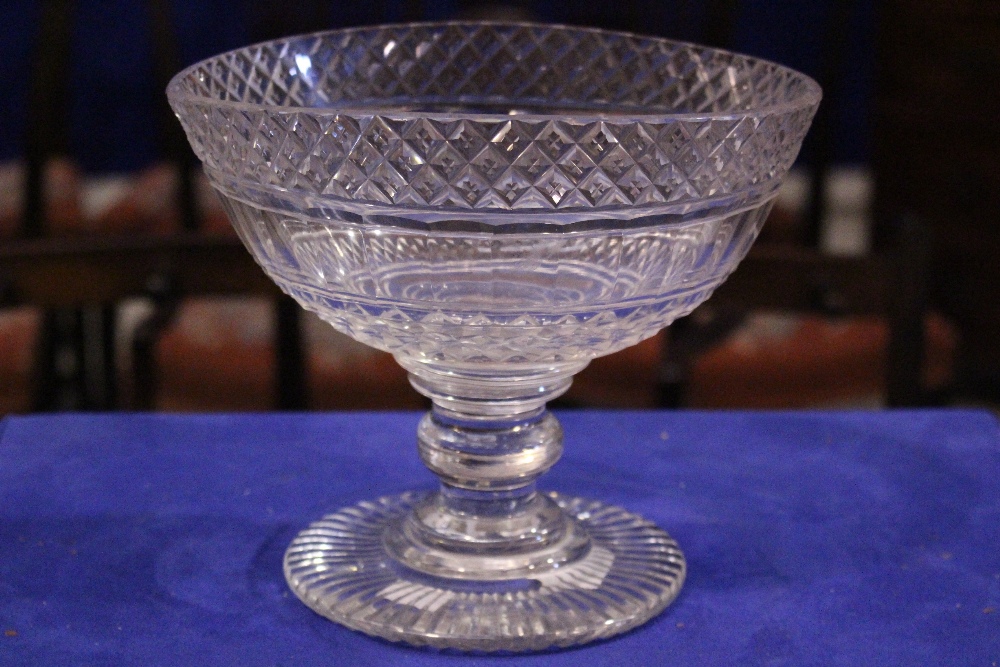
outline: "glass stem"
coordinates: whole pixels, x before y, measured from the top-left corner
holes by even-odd
[[[587,549],[587,536],[546,496],[536,493],[534,481],[557,461],[562,452],[562,430],[556,418],[545,409],[545,403],[568,389],[573,374],[586,364],[582,363],[518,372],[505,371],[492,373],[448,370],[420,362],[401,360],[415,388],[433,401],[433,408],[422,420],[418,429],[418,449],[423,462],[441,479],[441,489],[421,503],[395,533],[386,536],[387,546],[406,566],[434,575],[468,578],[517,578],[576,559]]]

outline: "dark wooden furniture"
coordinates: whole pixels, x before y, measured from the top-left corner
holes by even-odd
[[[160,151],[177,168],[179,185],[174,203],[180,213],[180,232],[169,236],[108,236],[100,233],[67,235],[53,233],[46,217],[44,173],[49,160],[69,153],[67,112],[74,4],[73,0],[45,0],[42,4],[29,104],[29,122],[25,136],[25,186],[19,238],[0,242],[0,306],[32,305],[44,309],[36,355],[32,410],[152,408],[156,382],[154,348],[158,336],[171,321],[181,298],[222,294],[265,295],[273,298],[276,324],[276,407],[280,409],[301,409],[306,405],[305,368],[299,323],[300,309],[290,298],[280,294],[235,238],[214,238],[201,235],[193,181],[196,161],[163,95],[158,122]],[[133,342],[134,390],[131,398],[118,395],[116,359],[116,316],[118,304],[128,298],[146,298],[155,306],[152,314],[138,326]],[[169,0],[149,0],[146,5],[152,38],[155,74],[160,91],[180,67]]]
[[[877,36],[879,55],[875,90],[873,164],[876,182],[875,205],[879,219],[902,206],[922,216],[932,236],[930,303],[956,321],[962,340],[959,357],[959,390],[975,400],[1000,400],[1000,220],[1000,170],[996,165],[1000,147],[1000,5],[995,0],[883,0]]]
[[[817,77],[824,91],[824,98],[802,151],[810,155],[810,200],[798,234],[799,244],[759,244],[700,311],[672,325],[660,374],[661,405],[677,407],[684,404],[685,388],[695,358],[723,340],[752,310],[770,310],[843,316],[879,316],[887,322],[890,334],[886,358],[886,403],[891,406],[921,405],[929,401],[920,384],[924,349],[924,317],[927,306],[931,241],[928,225],[910,213],[908,202],[898,200],[877,209],[877,244],[874,254],[860,257],[830,256],[819,249],[826,208],[825,193],[831,169],[836,113],[843,100],[843,75],[849,47],[844,35],[858,7],[856,0],[833,0],[822,38],[822,59]],[[726,9],[735,13],[737,4],[731,2]]]
[[[193,231],[165,237],[119,236],[44,237],[0,243],[0,308],[27,305],[44,308],[48,312],[68,312],[107,309],[129,298],[149,298],[157,305],[152,316],[138,327],[133,351],[134,397],[109,396],[98,387],[82,387],[91,408],[152,408],[156,379],[152,347],[159,333],[169,321],[177,302],[185,295],[258,295],[277,299],[283,297],[236,238],[208,237]],[[84,370],[77,375],[79,382],[97,382],[93,371]],[[79,361],[84,364],[94,353],[79,354]],[[51,379],[45,390],[54,391]]]
[[[927,304],[927,260],[930,248],[926,227],[911,217],[901,225],[898,241],[893,251],[864,257],[840,257],[827,255],[806,247],[761,244],[755,247],[734,273],[696,313],[675,323],[671,328],[660,378],[662,404],[675,407],[684,405],[685,387],[695,358],[729,334],[749,312],[757,310],[823,314],[833,316],[879,316],[888,323],[889,341],[886,356],[886,403],[891,406],[911,406],[924,404],[929,400],[921,385],[924,350],[924,320]]]

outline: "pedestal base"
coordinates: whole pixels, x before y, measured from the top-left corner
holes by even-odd
[[[685,560],[675,541],[666,532],[633,513],[595,501],[548,494],[590,537],[590,549],[576,561],[522,578],[485,581],[431,576],[405,566],[387,554],[383,533],[399,524],[423,496],[410,493],[347,507],[310,525],[293,540],[285,555],[285,576],[295,594],[317,613],[353,629],[392,641],[471,651],[528,651],[579,644],[625,632],[656,616],[677,597],[685,577]]]

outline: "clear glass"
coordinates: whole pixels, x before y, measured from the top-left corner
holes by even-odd
[[[522,24],[445,23],[361,28],[289,38],[222,54],[179,73],[167,89],[171,103],[246,247],[279,287],[341,331],[394,355],[433,406],[417,433],[419,456],[441,480],[440,490],[361,503],[324,518],[301,533],[287,550],[284,569],[291,588],[311,609],[349,627],[390,640],[468,650],[531,650],[582,643],[626,631],[656,615],[678,595],[686,571],[682,553],[665,531],[619,507],[536,491],[535,480],[558,460],[562,449],[562,429],[545,407],[591,359],[635,344],[689,312],[710,295],[748,252],[807,130],[821,95],[815,81],[773,63],[689,44],[590,29]]]

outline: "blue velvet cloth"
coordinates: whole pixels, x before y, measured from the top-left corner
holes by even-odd
[[[0,665],[574,665],[996,665],[1000,659],[1000,429],[992,416],[971,410],[868,413],[634,413],[585,411],[561,414],[567,437],[564,458],[543,481],[543,487],[617,503],[654,520],[675,536],[688,556],[689,578],[679,599],[661,616],[630,634],[588,646],[538,655],[470,656],[407,648],[348,631],[312,613],[287,590],[280,570],[283,550],[296,531],[329,509],[434,483],[414,453],[416,414],[297,414],[221,416],[77,415],[6,419],[0,443]]]

